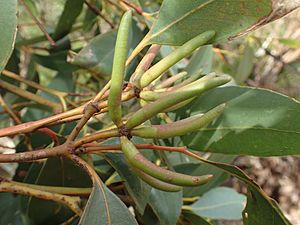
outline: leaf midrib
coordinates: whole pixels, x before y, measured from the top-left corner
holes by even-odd
[[[191,207],[195,210],[203,211],[208,210],[219,208],[224,207],[229,205],[238,204],[243,206],[243,204],[241,202],[237,201],[228,201],[230,202],[216,204],[211,206],[199,207]]]
[[[183,20],[187,17],[195,13],[201,9],[216,1],[217,0],[209,0],[209,1],[200,5],[194,9],[188,12],[182,16],[175,20],[171,23],[162,29],[155,33],[150,36],[149,35],[149,39],[152,39],[157,36],[164,32],[176,24]],[[151,33],[151,32],[152,31],[148,32]],[[154,25],[153,27],[155,27]]]
[[[283,130],[279,129],[272,128],[256,127],[252,127],[248,126],[250,127],[225,127],[209,128],[202,128],[197,131],[205,131],[203,132],[210,131],[215,131],[222,130],[226,131],[227,130],[231,131],[238,130],[263,130],[279,132],[288,133],[300,134],[300,131]]]

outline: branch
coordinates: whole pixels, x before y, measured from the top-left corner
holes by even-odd
[[[0,163],[20,162],[30,162],[41,159],[53,157],[57,156],[61,156],[69,153],[70,149],[70,148],[66,147],[68,146],[64,144],[56,147],[46,149],[38,150],[26,152],[22,152],[13,154],[0,154]]]
[[[76,187],[77,188],[71,187],[61,187],[51,186],[39,185],[23,183],[12,181],[10,181],[11,184],[16,186],[25,187],[26,187],[37,190],[49,192],[59,194],[71,196],[82,196],[84,197],[89,196],[92,190],[92,188],[88,188]]]
[[[62,204],[68,207],[75,213],[78,215],[82,215],[82,211],[79,206],[80,204],[80,198],[78,197],[72,197],[64,195],[39,190],[24,186],[25,185],[20,185],[0,178],[0,192],[8,192],[17,194],[30,196],[35,197],[41,199],[57,202]]]
[[[48,100],[40,96],[34,94],[9,83],[1,80],[0,83],[0,87],[1,87],[17,95],[22,97],[33,101],[51,108],[56,112],[60,110],[61,110],[61,105]]]
[[[10,116],[13,120],[15,124],[20,124],[21,122],[20,118],[14,113],[14,112],[7,104],[4,100],[2,96],[0,94],[0,106],[2,106],[2,107]]]
[[[111,28],[114,28],[114,25],[109,19],[104,16],[98,8],[90,3],[86,0],[84,2],[92,12],[93,12],[97,15],[101,17],[107,24],[109,24]]]
[[[32,13],[30,9],[24,1],[25,0],[20,0],[20,1],[24,7],[25,9],[35,22],[43,33],[44,33],[45,36],[52,46],[55,46],[56,44],[55,42],[48,33],[45,28],[41,23]]]

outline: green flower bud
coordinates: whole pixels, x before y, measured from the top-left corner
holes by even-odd
[[[139,152],[131,141],[129,141],[127,137],[121,135],[120,139],[121,143],[121,147],[124,154],[129,163],[134,167],[151,176],[164,182],[171,184],[182,186],[198,186],[207,183],[212,177],[212,175],[196,176],[191,176],[174,172],[160,167],[151,162],[146,158]]]
[[[189,133],[193,132],[207,125],[219,116],[224,111],[226,104],[222,104],[212,109],[203,115],[198,115],[187,118],[182,120],[167,124],[159,125],[154,125],[150,127],[146,127],[136,128],[132,130],[131,135],[138,136],[144,138],[158,138],[163,139],[168,138],[185,135]]]
[[[172,66],[182,59],[188,56],[196,49],[201,46],[205,44],[215,36],[215,31],[207,31],[190,40],[178,48],[166,57],[153,66],[142,75],[140,82],[140,87],[143,88],[147,86],[161,75],[166,71]]]
[[[123,88],[123,84],[125,69],[125,65],[128,52],[128,40],[131,26],[132,16],[132,11],[128,11],[123,15],[118,32],[115,48],[115,51],[113,65],[111,80],[111,85],[108,100],[108,106],[109,114],[114,123],[119,127],[122,125],[121,97]]]

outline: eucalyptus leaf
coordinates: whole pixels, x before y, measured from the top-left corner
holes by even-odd
[[[288,220],[280,209],[278,205],[274,200],[267,196],[257,183],[256,183],[248,176],[241,170],[238,167],[222,163],[219,163],[203,159],[201,161],[219,168],[230,174],[246,184],[248,188],[248,192],[251,192],[251,195],[247,194],[247,205],[243,212],[244,225],[263,225],[267,224],[274,225],[292,225]]]
[[[78,17],[82,10],[84,2],[84,0],[75,0],[77,1],[70,0],[66,0],[65,4],[64,9],[60,18],[57,25],[53,35],[54,40],[56,40],[60,39],[69,33],[77,17]]]
[[[273,156],[296,155],[300,155],[300,142],[298,142],[300,129],[299,119],[300,111],[300,103],[293,99],[278,93],[272,91],[261,89],[245,87],[225,87],[215,89],[205,93],[194,101],[190,109],[193,114],[203,113],[220,104],[226,102],[226,109],[222,114],[215,122],[193,134],[184,136],[183,139],[184,144],[195,150],[207,151],[216,153],[246,155],[265,156]]]
[[[109,75],[111,72],[112,63],[114,54],[114,48],[116,37],[117,32],[114,30],[97,36],[92,39],[87,46],[82,49],[78,54],[70,59],[70,63],[77,65],[84,68],[87,68],[92,71],[105,75]]]
[[[153,187],[151,193],[150,197],[150,201],[149,203],[154,212],[157,216],[161,224],[166,225],[175,225],[181,213],[182,201],[182,192],[176,192],[174,193],[161,191],[154,188]]]
[[[246,196],[238,193],[233,189],[225,187],[219,187],[212,189],[200,197],[200,199],[188,207],[192,212],[202,217],[213,219],[218,219],[239,220],[242,218],[242,212],[245,207],[246,203]]]
[[[53,186],[70,187],[91,187],[92,185],[90,180],[82,170],[73,164],[70,160],[63,158],[51,158],[42,164],[33,164],[28,172],[28,176],[26,178],[24,182],[27,183],[31,183],[41,185]],[[55,202],[43,200],[31,197],[23,196],[21,198],[22,213],[34,224],[41,224],[46,225],[59,224],[63,222],[74,214],[69,209],[64,206]]]
[[[102,183],[97,182],[94,187],[79,223],[81,225],[138,225],[135,219],[121,200]]]
[[[248,188],[247,200],[247,204],[245,209],[243,213],[244,223],[244,225],[265,225],[266,223],[272,225],[285,225],[290,223],[287,221],[285,221],[280,218],[280,214],[274,212],[274,208],[270,207],[270,200],[274,206],[274,207],[278,208],[278,207],[277,203],[273,200],[268,198],[267,196],[263,197],[261,194],[251,187]],[[264,217],[268,214],[268,219]]]
[[[36,61],[35,62],[45,67],[49,68],[53,70],[59,71],[62,73],[66,74],[71,75],[71,73],[78,69],[79,69],[79,67],[71,64],[66,61],[67,59],[67,51],[61,51],[59,52],[53,53],[49,55],[45,55],[33,54],[32,58]]]
[[[174,2],[174,0],[165,0],[161,6],[158,18],[152,27],[144,42],[148,44],[159,43],[157,44],[174,45],[181,45],[195,36],[208,30],[214,30],[218,33],[214,42],[218,42],[227,39],[231,39],[236,36],[246,33],[269,22],[279,18],[291,11],[300,6],[300,1],[294,1],[291,3],[287,0],[257,0],[253,1],[245,0],[206,0],[178,1]]]
[[[89,70],[94,73],[98,73],[104,76],[109,76],[112,71],[112,65],[114,53],[117,32],[115,29],[110,31],[103,34],[100,34],[93,38],[84,48],[79,51],[79,53],[69,58],[69,62],[73,64]],[[138,26],[136,22],[132,21],[132,29],[130,34],[129,43],[128,45],[130,50],[138,44],[142,38],[143,34],[141,30]],[[131,70],[132,65],[130,65],[127,71]]]
[[[0,46],[1,50],[0,55],[0,72],[2,71],[8,61],[11,54],[13,50],[14,45],[17,31],[17,0],[12,0],[8,1],[1,1],[0,4],[0,31],[1,29]]]

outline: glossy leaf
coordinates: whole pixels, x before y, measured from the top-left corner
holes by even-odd
[[[28,176],[24,182],[28,183],[32,183],[42,185],[56,186],[69,187],[91,187],[92,185],[90,180],[82,170],[78,167],[73,164],[70,160],[63,158],[50,158],[45,163],[40,165],[36,164],[32,165],[28,172]],[[41,224],[45,225],[58,224],[63,222],[74,214],[67,208],[55,202],[48,201],[26,196],[21,196],[21,202],[24,215],[36,224]]]
[[[266,223],[272,225],[282,225],[291,224],[287,221],[284,221],[280,215],[281,213],[276,212],[276,209],[278,209],[278,205],[277,204],[274,200],[270,199],[269,198],[269,202],[267,196],[264,197],[254,189],[251,187],[248,188],[247,201],[247,205],[243,213],[244,223],[244,225],[265,225]],[[274,206],[270,208],[270,200]],[[268,215],[268,218],[266,218],[266,215]]]
[[[149,203],[154,212],[157,216],[161,224],[168,225],[175,225],[181,213],[182,201],[182,192],[176,192],[174,193],[161,191],[153,188],[151,192],[150,198],[150,202]]]
[[[103,34],[101,34],[95,37],[76,55],[70,58],[69,62],[73,64],[89,70],[90,71],[95,73],[99,73],[100,75],[107,76],[111,74],[112,70],[112,65],[115,45],[117,33],[116,30],[112,30]],[[132,27],[132,32],[130,36],[130,40],[129,49],[132,49],[142,38],[143,34],[137,25],[133,20]],[[130,72],[131,68],[126,69]]]
[[[79,224],[82,225],[92,225],[90,224],[97,225],[138,225],[136,221],[133,216],[121,200],[102,183],[100,184],[97,182],[93,189],[86,206],[80,221]]]
[[[67,57],[67,51],[62,51],[54,53],[53,53],[49,55],[41,55],[35,54],[32,56],[35,61],[39,64],[50,69],[59,71],[67,75],[71,75],[71,73],[79,68],[79,67],[76,66],[71,64],[66,61]]]
[[[55,31],[53,35],[54,40],[56,40],[60,39],[69,33],[76,19],[79,15],[83,7],[84,0],[75,0],[77,1],[70,0],[66,0],[65,4],[64,9],[56,27]]]
[[[224,187],[219,187],[210,190],[202,196],[201,196],[199,200],[188,207],[192,212],[202,217],[214,219],[219,219],[238,220],[242,218],[242,212],[246,204],[246,197],[243,195],[238,193],[234,190],[230,188]]]
[[[218,33],[214,42],[218,42],[225,39],[229,39],[246,31],[252,30],[262,25],[280,17],[297,7],[299,7],[300,3],[291,3],[274,0],[257,0],[253,1],[243,0],[238,0],[234,1],[230,0],[206,0],[182,1],[177,1],[175,5],[173,0],[165,0],[162,5],[160,10],[158,19],[154,24],[145,40],[148,44],[153,43],[172,45],[181,45],[192,38],[201,33],[208,30],[214,30]]]
[[[8,61],[11,54],[13,50],[13,46],[14,46],[17,29],[17,0],[11,0],[9,1],[1,1],[0,4],[0,31],[1,29],[0,46],[1,50],[0,55],[0,72],[2,71]]]
[[[258,184],[257,184],[248,176],[241,170],[235,166],[224,164],[202,159],[201,161],[219,168],[230,174],[246,184],[249,190],[253,194],[247,196],[247,206],[243,212],[243,216],[245,225],[262,225],[266,224],[279,225],[292,225],[284,215],[276,202],[265,194]],[[260,223],[255,223],[258,221]],[[259,212],[256,210],[260,210]]]
[[[141,178],[137,177],[130,167],[128,165],[123,155],[124,154],[109,153],[105,153],[105,157],[108,161],[116,170],[119,174],[125,181],[125,185],[127,190],[134,201],[138,210],[142,214],[149,200],[151,189],[151,187],[140,179]]]
[[[300,143],[294,140],[299,140],[300,124],[296,121],[299,121],[300,110],[300,106],[299,102],[286,96],[268,90],[243,87],[225,87],[212,90],[206,93],[193,102],[190,110],[193,113],[202,113],[222,103],[227,102],[226,108],[222,115],[213,123],[207,127],[202,129],[198,132],[191,135],[187,135],[183,137],[184,143],[193,149],[201,151],[208,151],[217,153],[246,155],[267,156],[299,155]]]
[[[85,68],[87,68],[92,71],[105,75],[110,75],[114,53],[114,44],[115,46],[117,31],[111,31],[106,33],[98,35],[91,40],[88,45],[81,50],[76,56],[70,59],[70,62],[75,65]]]

